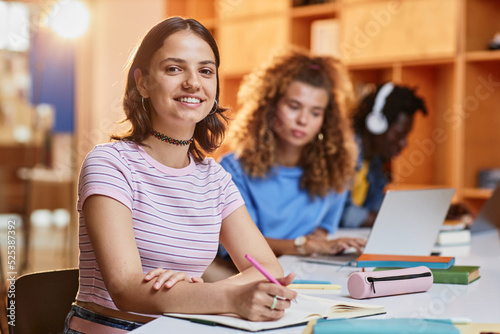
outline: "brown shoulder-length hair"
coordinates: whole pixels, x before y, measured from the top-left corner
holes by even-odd
[[[321,128],[322,138],[318,138],[306,146],[302,154],[300,165],[304,171],[300,184],[301,188],[307,190],[311,197],[324,196],[331,191],[341,192],[349,185],[354,173],[357,154],[357,149],[350,121],[350,115],[353,99],[353,91],[351,82],[346,69],[340,61],[331,57],[310,55],[307,51],[299,49],[290,49],[274,56],[269,63],[255,70],[243,79],[238,95],[238,104],[241,106],[229,129],[228,140],[247,173],[252,177],[265,177],[276,163],[277,140],[272,125],[276,116],[277,103],[284,94],[292,81],[299,81],[316,87],[323,88],[328,92],[329,100],[325,111],[323,124]]]
[[[189,30],[207,42],[214,54],[217,71],[216,76],[217,80],[216,101],[218,101],[220,92],[218,70],[220,63],[219,51],[215,40],[211,34],[204,26],[194,19],[187,19],[179,17],[170,17],[153,27],[145,36],[136,51],[129,68],[123,103],[125,118],[121,122],[130,122],[130,127],[124,134],[111,134],[111,140],[128,140],[143,146],[144,139],[151,135],[151,111],[153,107],[148,98],[144,100],[144,109],[141,95],[137,88],[134,73],[135,69],[140,69],[144,75],[149,75],[150,63],[154,53],[162,47],[166,38],[179,31]],[[215,112],[210,114],[197,124],[194,133],[194,141],[190,144],[189,151],[197,162],[204,160],[205,152],[210,153],[219,147],[223,140],[228,118],[223,113],[228,109],[219,107],[217,103]]]

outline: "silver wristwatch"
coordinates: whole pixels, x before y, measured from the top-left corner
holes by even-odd
[[[294,245],[298,252],[302,255],[306,255],[307,253],[307,252],[304,247],[307,241],[307,237],[305,236],[298,236],[294,241]]]

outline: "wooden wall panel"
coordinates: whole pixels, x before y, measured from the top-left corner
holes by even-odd
[[[222,66],[226,74],[244,74],[250,71],[256,66],[269,59],[273,51],[282,48],[287,44],[288,21],[286,15],[278,15],[274,16],[266,16],[258,20],[248,19],[243,19],[222,24],[219,28],[218,42],[220,50]]]
[[[346,3],[342,10],[341,23],[343,55],[346,61],[358,60],[369,61],[382,60],[386,57],[411,58],[453,55],[457,48],[457,34],[456,23],[458,12],[458,0],[401,0],[399,1],[378,1]]]

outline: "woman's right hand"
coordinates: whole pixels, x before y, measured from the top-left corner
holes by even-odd
[[[231,298],[234,304],[235,313],[244,318],[253,321],[272,321],[277,320],[283,317],[285,310],[291,306],[291,301],[295,299],[297,295],[296,292],[285,287],[293,281],[296,274],[292,273],[278,280],[282,285],[275,284],[268,281],[262,281],[241,285],[235,286],[236,293]],[[274,309],[272,309],[274,301],[276,295],[276,301]]]

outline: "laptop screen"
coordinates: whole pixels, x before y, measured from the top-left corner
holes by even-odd
[[[498,183],[497,186],[492,195],[484,204],[481,209],[473,223],[470,229],[472,233],[487,231],[495,228],[500,227],[500,183]]]
[[[387,191],[364,249],[364,253],[375,254],[420,255],[430,255],[435,244],[440,229],[444,221],[454,194],[454,188],[439,189],[399,190],[391,190]]]

